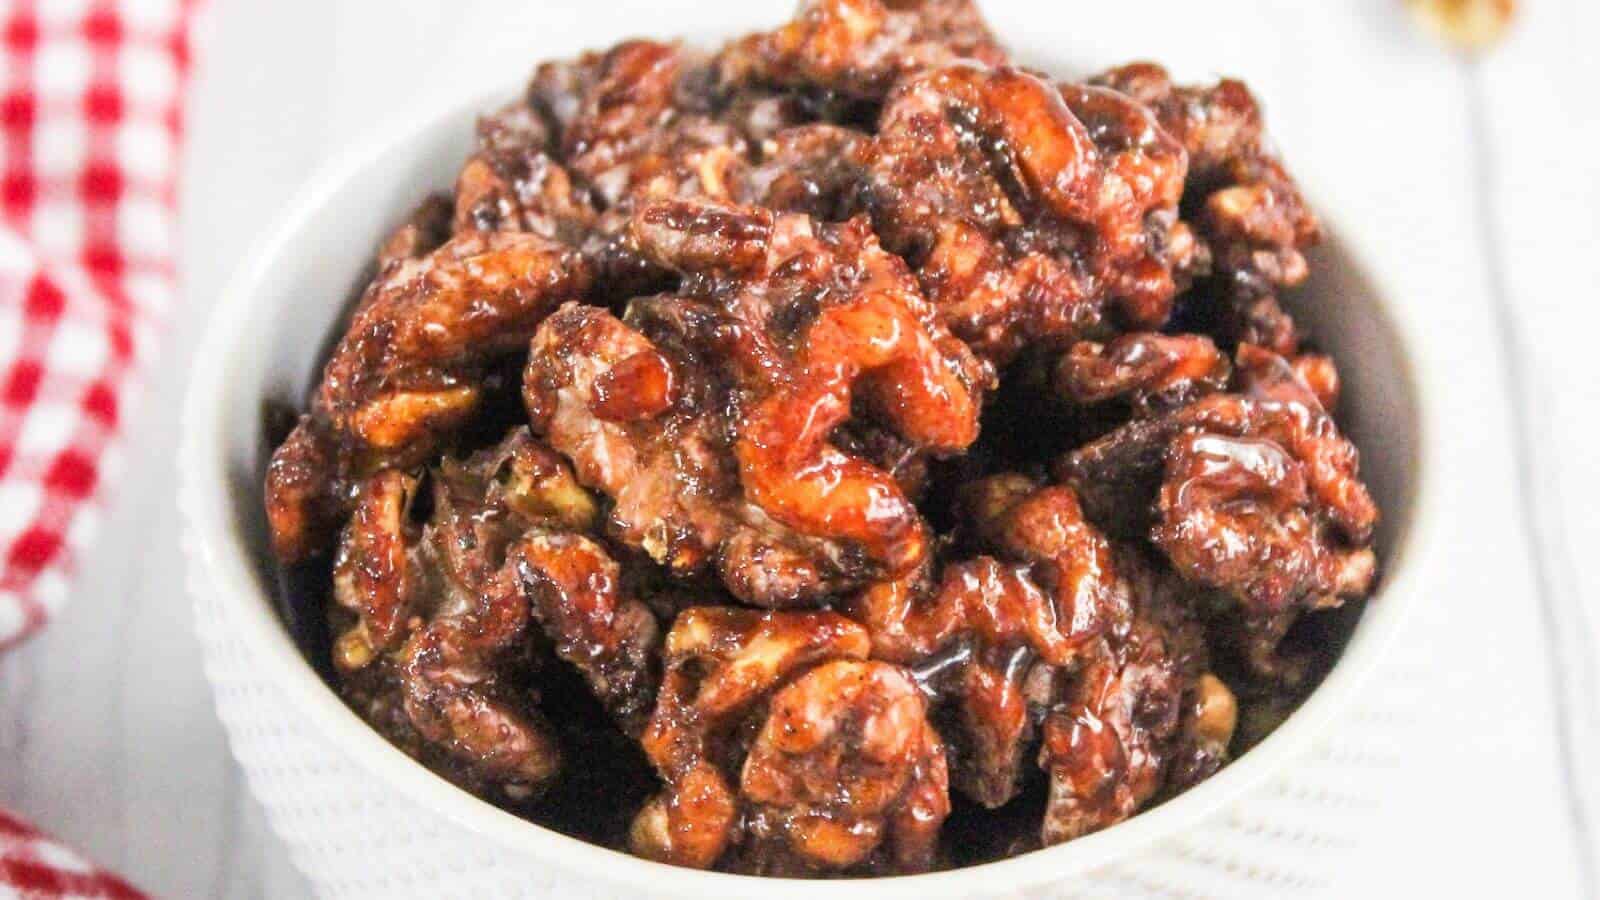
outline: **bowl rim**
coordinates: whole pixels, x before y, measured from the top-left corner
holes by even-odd
[[[580,875],[646,892],[723,896],[762,896],[811,900],[819,886],[815,880],[705,872],[657,863],[567,836],[513,815],[447,782],[386,741],[337,698],[295,646],[257,577],[248,536],[239,531],[230,510],[225,402],[229,393],[232,349],[245,341],[263,287],[273,279],[274,261],[343,184],[386,155],[451,121],[491,107],[522,88],[521,81],[493,90],[462,91],[333,158],[304,185],[251,248],[223,290],[198,345],[184,402],[179,501],[194,584],[216,602],[223,621],[322,743],[434,814],[491,840],[498,847]],[[992,890],[997,883],[1019,891],[1122,859],[1208,816],[1304,755],[1372,673],[1420,595],[1419,564],[1438,529],[1439,412],[1431,398],[1441,396],[1442,379],[1413,310],[1395,303],[1383,287],[1397,282],[1382,275],[1383,255],[1363,251],[1361,233],[1341,227],[1336,205],[1321,201],[1339,194],[1317,191],[1301,176],[1319,214],[1374,287],[1373,305],[1396,340],[1402,370],[1415,401],[1417,442],[1411,516],[1385,560],[1384,579],[1357,626],[1361,632],[1303,704],[1262,742],[1202,783],[1117,825],[1069,842],[993,862],[925,874],[829,880],[826,888],[833,896],[879,900],[961,896]]]

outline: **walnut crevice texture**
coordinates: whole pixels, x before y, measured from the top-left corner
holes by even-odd
[[[265,466],[265,516],[274,551],[328,625],[327,662],[343,698],[397,746],[464,788],[540,823],[674,865],[786,876],[901,874],[984,861],[1104,829],[1209,777],[1302,699],[1339,651],[1338,608],[1370,595],[1378,576],[1377,506],[1360,478],[1358,452],[1336,424],[1340,372],[1285,309],[1310,272],[1320,225],[1265,135],[1260,105],[1241,82],[1181,86],[1156,64],[1132,63],[1082,81],[1058,81],[1014,64],[969,0],[806,0],[791,22],[708,52],[648,39],[537,66],[525,94],[479,121],[475,146],[447,191],[427,196],[385,241],[297,421]]]

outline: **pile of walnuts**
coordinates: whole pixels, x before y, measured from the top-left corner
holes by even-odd
[[[1284,639],[1306,614],[1370,593],[1376,509],[1333,417],[1340,382],[1331,358],[1308,351],[1279,294],[1305,280],[1319,224],[1264,138],[1257,102],[1240,82],[1178,87],[1157,65],[1131,64],[1080,82],[1057,82],[1011,64],[968,0],[808,0],[793,21],[708,54],[646,40],[539,66],[523,98],[484,119],[452,192],[428,198],[379,249],[377,275],[357,302],[304,413],[270,459],[265,506],[276,553],[287,567],[325,573],[313,602],[327,607],[333,668],[346,700],[394,742],[464,787],[545,823],[678,865],[772,874],[917,872],[973,859],[962,823],[1014,810],[1030,824],[984,852],[1013,853],[1102,829],[1208,776],[1248,739],[1246,723],[1304,694],[1330,647]]]

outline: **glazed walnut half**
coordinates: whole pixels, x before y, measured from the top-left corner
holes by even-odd
[[[731,853],[745,870],[774,873],[849,870],[877,855],[892,869],[919,871],[931,865],[939,827],[949,811],[943,743],[926,721],[926,701],[908,672],[892,665],[866,660],[871,644],[862,627],[832,612],[761,612],[723,608],[693,608],[680,614],[665,644],[665,681],[643,745],[668,787],[639,813],[632,834],[633,851],[652,858],[704,869]]]

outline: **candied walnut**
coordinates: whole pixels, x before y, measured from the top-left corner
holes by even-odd
[[[1053,593],[1055,630],[1072,640],[1080,640],[1103,625],[1111,572],[1108,546],[1103,536],[1085,518],[1075,493],[1065,485],[1049,485],[1022,496],[1007,491],[1008,501],[993,503],[991,491],[984,490],[993,482],[980,482],[975,492],[990,495],[982,498],[983,509],[974,511],[973,528],[984,543],[1009,556],[1031,563],[1034,576]],[[1059,665],[1059,653],[1041,649],[1041,656]]]
[[[993,808],[1008,802],[1019,787],[1021,753],[1032,732],[1024,680],[1036,663],[1056,670],[1073,665],[1081,648],[1101,631],[1117,602],[1109,545],[1084,519],[1072,490],[1061,486],[1045,487],[1016,474],[983,479],[968,489],[963,507],[980,541],[1008,561],[984,555],[946,567],[936,586],[927,570],[865,590],[850,606],[852,615],[869,627],[876,657],[923,668],[952,703],[961,727],[950,736],[956,748],[954,774],[957,785],[979,802]]]
[[[1075,344],[1056,364],[1053,380],[1056,391],[1074,403],[1086,405],[1116,400],[1128,402],[1135,416],[1147,416],[1225,388],[1232,370],[1227,359],[1208,338],[1200,335],[1169,335],[1142,332],[1119,336],[1107,344],[1085,341]]]
[[[337,528],[343,502],[339,492],[336,446],[311,415],[302,415],[294,428],[270,458],[264,480],[264,504],[273,551],[280,561],[287,564],[304,560],[326,548]]]
[[[376,654],[393,649],[404,636],[403,626],[415,601],[416,581],[410,556],[416,535],[408,520],[410,505],[418,486],[416,477],[397,470],[385,470],[367,479],[357,488],[353,514],[346,524],[334,568],[333,597],[339,605],[358,614],[357,626],[341,636],[335,648],[335,664],[346,670],[365,666]]]
[[[624,586],[620,567],[597,542],[562,528],[588,528],[596,519],[596,506],[561,459],[520,428],[502,444],[459,466],[446,461],[437,479],[430,539],[456,580],[467,585],[510,580],[544,633],[552,640],[556,656],[577,668],[603,705],[627,731],[639,730],[657,680],[651,654],[659,642],[655,616]],[[528,615],[518,606],[519,621]]]
[[[752,410],[735,448],[747,496],[773,518],[803,533],[850,543],[892,573],[914,566],[926,551],[920,519],[891,475],[858,458],[849,457],[828,441],[832,431],[849,416],[853,391],[900,434],[934,452],[958,451],[973,442],[977,431],[977,402],[916,316],[913,293],[893,283],[890,277],[868,274],[853,299],[823,310],[801,338],[792,378],[770,389],[767,398]]]
[[[944,745],[926,718],[926,702],[915,681],[902,668],[878,662],[839,660],[821,664],[788,684],[772,698],[766,720],[744,760],[739,792],[750,806],[745,819],[748,838],[757,848],[744,850],[765,870],[845,869],[862,863],[887,842],[894,870],[912,872],[929,870],[934,860],[939,830],[950,811]]]
[[[1170,135],[1164,132],[1147,107],[1111,90],[1087,84],[1063,83],[1057,85],[1069,110],[1087,127],[1106,172],[1099,187],[1101,209],[1106,212],[1098,222],[1101,260],[1099,275],[1113,299],[1123,324],[1138,328],[1155,328],[1167,321],[1175,294],[1188,289],[1192,276],[1210,268],[1209,248],[1201,246],[1189,225],[1178,220],[1177,204],[1181,198],[1189,165],[1187,154]]]
[[[1370,590],[1376,561],[1368,544],[1377,518],[1376,506],[1358,476],[1358,455],[1306,384],[1283,358],[1254,345],[1242,345],[1237,356],[1236,393],[1213,394],[1156,419],[1135,422],[1065,457],[1057,474],[1081,488],[1093,514],[1125,534],[1138,534],[1143,527],[1186,577],[1232,595],[1250,616],[1270,616],[1288,609],[1332,605]],[[1148,526],[1153,497],[1157,521]]]
[[[1239,388],[1255,402],[1253,410],[1241,411],[1224,400],[1214,400],[1211,408],[1202,405],[1198,410],[1205,423],[1240,434],[1254,429],[1291,452],[1305,464],[1307,480],[1326,517],[1353,543],[1368,542],[1378,518],[1377,507],[1359,476],[1359,452],[1339,431],[1337,425],[1321,404],[1316,394],[1280,356],[1257,346],[1242,345],[1236,353]]]
[[[1272,440],[1192,432],[1178,436],[1169,447],[1166,479],[1160,495],[1161,521],[1152,535],[1178,568],[1200,582],[1223,588],[1255,609],[1274,612],[1305,596],[1314,604],[1336,603],[1338,598],[1365,593],[1372,581],[1374,566],[1370,549],[1348,550],[1321,541],[1308,494],[1307,480],[1300,462]]]
[[[267,524],[275,553],[285,563],[307,559],[329,543],[339,523],[361,469],[374,463],[371,453],[350,453],[349,444],[343,447],[320,396],[309,414],[303,416],[269,460],[263,489],[266,494]],[[378,249],[379,279],[433,253],[450,235],[450,200],[444,195],[431,195],[391,234]],[[355,307],[354,319],[359,321],[382,294],[369,287]]]
[[[1185,208],[1198,210],[1194,225],[1216,272],[1203,291],[1218,297],[1221,335],[1235,342],[1258,344],[1286,356],[1295,354],[1300,338],[1299,330],[1277,299],[1277,291],[1303,283],[1309,271],[1303,251],[1320,240],[1320,226],[1288,172],[1267,147],[1258,104],[1244,83],[1227,78],[1210,87],[1175,87],[1164,68],[1150,63],[1135,63],[1103,73],[1093,81],[1126,93],[1153,109],[1163,128],[1181,142],[1188,153],[1191,171],[1184,198]]]
[[[656,677],[652,655],[659,641],[657,622],[645,604],[625,594],[619,565],[592,539],[573,534],[532,534],[515,548],[512,563],[524,588],[533,598],[536,617],[554,641],[557,655],[579,669],[596,695],[629,733],[640,732],[654,695]]]
[[[457,176],[452,224],[453,231],[527,231],[572,244],[580,243],[593,225],[597,214],[588,193],[552,155],[549,131],[537,112],[524,102],[517,102],[478,122],[478,150],[469,158]]]
[[[1063,842],[1105,828],[1129,817],[1159,789],[1161,755],[1154,744],[1166,735],[1135,724],[1135,716],[1145,704],[1171,702],[1172,690],[1160,648],[1136,640],[1119,652],[1106,648],[1082,675],[1069,703],[1045,717],[1039,764],[1050,775],[1050,788],[1040,838],[1047,845]]]
[[[795,18],[775,31],[750,35],[729,45],[718,58],[719,75],[726,85],[752,81],[833,91],[870,100],[881,99],[899,79],[915,72],[961,59],[973,59],[997,66],[1007,61],[972,0],[804,0]]]
[[[474,584],[451,585],[442,601],[459,610],[438,614],[414,631],[399,652],[398,668],[403,707],[413,728],[427,741],[443,749],[459,763],[515,799],[526,798],[556,774],[560,764],[560,750],[538,711],[500,678],[500,662],[526,630],[529,615],[526,595],[507,573],[497,572],[493,578]]]
[[[1052,783],[1040,838],[1050,844],[1096,830],[1128,817],[1166,785],[1169,766],[1181,766],[1186,777],[1203,777],[1225,761],[1232,732],[1223,706],[1232,693],[1206,672],[1207,658],[1202,629],[1181,582],[1172,572],[1131,547],[1114,548],[1085,522],[1068,487],[1045,487],[1015,475],[992,477],[974,485],[967,499],[968,516],[982,541],[1018,563],[984,557],[948,566],[936,595],[910,581],[879,586],[863,594],[850,609],[872,632],[874,656],[911,664],[940,704],[950,704],[951,774],[956,785],[978,802],[994,808],[1009,802],[1019,788],[1023,753],[1041,736],[1039,763]]]
[[[1109,826],[1132,815],[1160,791],[1175,757],[1199,768],[1219,766],[1225,757],[1227,738],[1222,737],[1223,711],[1213,707],[1204,722],[1195,716],[1203,703],[1221,704],[1220,681],[1204,673],[1207,656],[1200,625],[1182,598],[1182,586],[1133,548],[1124,548],[1115,557],[1128,595],[1120,619],[1085,653],[1086,665],[1071,678],[1064,697],[1045,717],[1039,763],[1051,779],[1040,837],[1046,845],[1062,842]],[[1221,739],[1221,745],[1198,743],[1205,738]]]
[[[1020,751],[1032,730],[1021,681],[1035,655],[1031,642],[1064,650],[1069,641],[1056,631],[1050,596],[1028,574],[1023,565],[1009,565],[991,557],[982,557],[948,568],[942,581],[935,580],[930,565],[907,577],[874,585],[852,600],[847,611],[871,631],[874,657],[914,667],[920,680],[932,690],[957,727],[946,730],[951,741],[953,782],[965,793],[989,807],[1001,806],[1014,795],[1018,783]]]
[[[374,474],[361,485],[335,570],[335,598],[358,618],[336,643],[335,663],[343,673],[376,670],[366,678],[392,679],[404,719],[424,744],[444,751],[472,782],[495,785],[514,799],[524,799],[554,775],[559,760],[556,745],[531,698],[519,686],[526,678],[526,641],[530,622],[536,620],[553,642],[556,655],[575,666],[623,727],[640,728],[655,685],[651,653],[657,642],[657,624],[646,606],[623,591],[616,565],[588,538],[543,529],[589,526],[596,509],[561,460],[519,428],[501,443],[464,461],[446,459],[431,473],[432,513],[420,530],[408,520],[417,477],[391,469]]]
[[[414,602],[415,616],[393,662],[403,710],[410,724],[427,744],[440,748],[473,778],[496,786],[515,800],[529,797],[555,775],[561,762],[558,744],[532,702],[514,686],[515,656],[530,621],[528,598],[512,571],[500,562],[511,536],[504,520],[481,507],[482,497],[461,480],[441,474],[434,482],[434,511],[413,558],[413,583],[427,582],[430,589]]]
[[[867,152],[866,202],[886,246],[910,258],[927,293],[953,331],[989,360],[1004,364],[1026,345],[1040,341],[1064,344],[1105,331],[1108,303],[1131,324],[1152,328],[1164,322],[1177,286],[1172,274],[1176,253],[1194,249],[1187,235],[1173,230],[1186,168],[1185,152],[1158,127],[1148,110],[1113,91],[1078,85],[1054,85],[1020,70],[955,64],[902,81],[888,98],[875,141]]]
[[[640,250],[631,226],[639,209],[655,201],[696,197],[728,201],[747,191],[750,149],[732,127],[693,116],[662,129],[657,137],[631,158],[595,182],[607,205],[591,236],[584,242],[584,251],[606,277],[606,296],[620,299],[662,290],[671,286],[672,274]]]
[[[714,864],[731,843],[738,823],[737,797],[718,761],[737,752],[737,726],[746,713],[796,669],[830,659],[865,659],[870,644],[862,628],[834,613],[761,613],[729,607],[698,607],[681,612],[664,642],[662,683],[652,717],[642,739],[645,750],[666,784],[666,790],[639,813],[629,840],[634,853],[675,864],[703,868]]]
[[[459,428],[476,410],[482,394],[481,375],[486,365],[522,348],[544,316],[562,302],[582,296],[590,286],[589,270],[576,253],[531,234],[471,232],[457,237],[421,259],[401,261],[384,270],[371,285],[350,326],[329,360],[316,399],[316,408],[328,416],[334,432],[362,468],[423,459],[447,433]]]
[[[935,454],[962,450],[976,438],[979,404],[972,387],[978,369],[966,349],[940,326],[901,260],[881,250],[862,218],[836,226],[817,224],[802,216],[771,217],[759,212],[706,205],[675,204],[647,208],[638,220],[640,241],[649,253],[687,277],[683,292],[705,297],[744,317],[788,350],[780,368],[761,370],[734,447],[746,496],[768,516],[805,535],[846,544],[889,572],[904,572],[922,558],[926,544],[920,517],[888,473],[842,452],[829,441],[832,431],[851,416],[853,399],[906,440]]]
[[[596,226],[609,235],[625,226],[634,203],[703,193],[718,198],[733,197],[750,154],[746,139],[738,129],[710,118],[711,100],[698,85],[702,61],[676,44],[630,40],[602,53],[586,53],[574,61],[545,63],[539,67],[529,88],[529,102],[553,127],[552,145],[556,156],[593,193],[596,207],[607,213]]]
[[[529,88],[529,103],[551,126],[550,147],[558,169],[583,189],[584,207],[561,220],[581,222],[582,235],[569,238],[593,264],[603,296],[620,300],[667,286],[667,273],[642,255],[629,236],[629,223],[639,207],[658,200],[701,196],[729,201],[742,195],[754,153],[741,128],[712,118],[713,100],[704,61],[674,44],[631,40],[602,53],[587,53],[572,61],[541,64]]]
[[[877,854],[889,870],[920,871],[930,866],[938,828],[948,811],[942,744],[925,717],[925,701],[908,673],[892,665],[864,661],[870,644],[861,626],[830,612],[761,613],[725,607],[689,609],[680,614],[666,640],[663,683],[643,745],[668,787],[639,813],[630,838],[634,852],[674,864],[705,868],[721,860],[739,870],[777,872],[828,871],[860,866]]]
[[[530,103],[555,125],[555,138],[562,158],[582,177],[591,181],[637,151],[640,145],[652,139],[664,118],[672,114],[684,60],[682,50],[674,44],[636,39],[622,43],[604,52],[588,52],[571,62],[549,62],[539,65],[529,89]]]
[[[472,584],[488,579],[512,537],[529,526],[587,528],[596,516],[594,501],[581,488],[564,462],[523,429],[516,429],[499,444],[464,461],[445,458],[431,474],[433,513],[419,552],[418,529],[409,518],[420,480],[414,473],[385,469],[363,480],[354,490],[353,511],[342,535],[333,571],[334,600],[357,615],[357,625],[339,637],[335,661],[344,670],[359,669],[403,641],[408,618],[439,585],[424,569],[446,562],[458,581]]]
[[[764,606],[808,600],[874,574],[907,571],[926,553],[926,533],[919,515],[891,474],[841,450],[830,439],[858,404],[908,442],[930,453],[956,452],[976,438],[978,405],[970,385],[977,367],[960,343],[938,326],[903,264],[877,247],[863,220],[824,226],[802,216],[705,203],[678,202],[645,207],[634,220],[633,236],[648,255],[684,278],[679,296],[635,302],[628,317],[657,331],[666,348],[600,310],[573,308],[551,319],[535,338],[524,393],[534,426],[577,463],[581,478],[615,498],[611,523],[619,538],[683,573],[714,557],[735,594]],[[595,404],[596,386],[631,358],[651,358],[650,392],[667,378],[684,384],[672,401],[652,394],[647,412],[626,422],[608,421]]]

